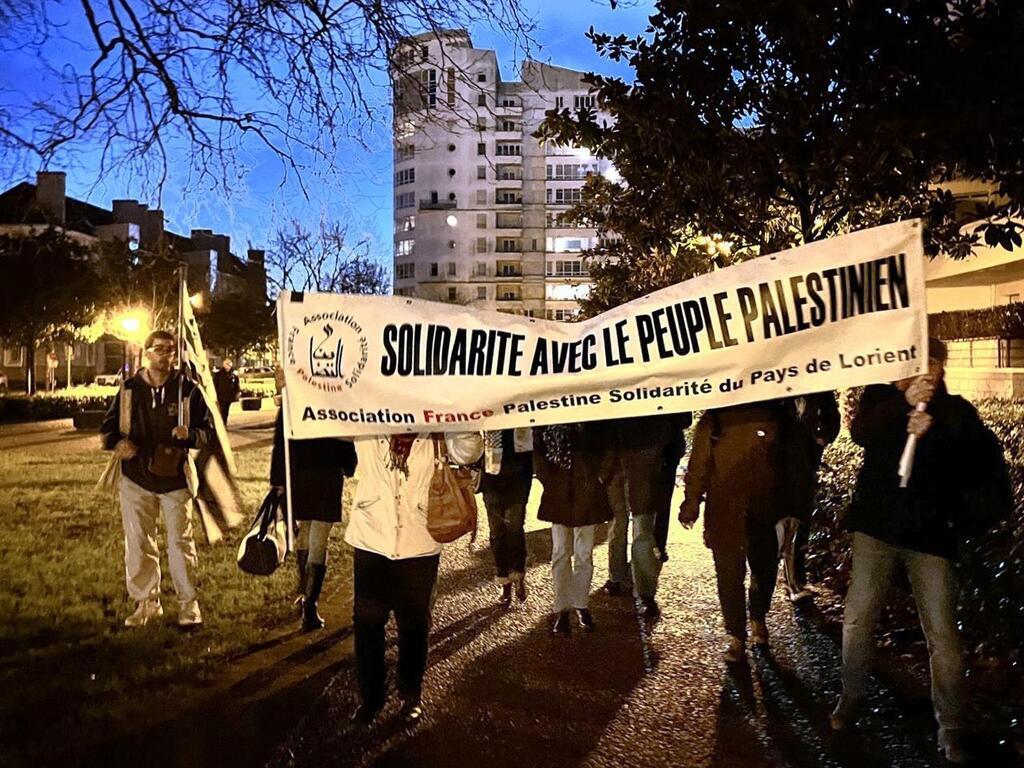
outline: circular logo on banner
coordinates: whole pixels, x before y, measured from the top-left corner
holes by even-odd
[[[368,358],[368,343],[361,327],[350,315],[334,312],[304,317],[302,326],[293,326],[288,337],[287,362],[305,383],[324,391],[338,391],[351,388],[357,382],[366,366]]]

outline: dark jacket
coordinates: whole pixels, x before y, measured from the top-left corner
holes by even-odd
[[[240,384],[238,375],[233,371],[228,371],[222,368],[220,368],[213,373],[212,377],[218,403],[231,403],[236,400],[240,392]]]
[[[129,438],[138,448],[138,453],[134,459],[122,461],[123,475],[149,492],[164,493],[187,488],[184,470],[184,454],[176,477],[153,476],[149,468],[155,450],[161,445],[183,448],[203,448],[210,442],[212,433],[208,410],[199,390],[188,379],[182,379],[177,371],[173,371],[162,387],[155,388],[146,383],[142,370],[124,383],[124,388],[131,392],[131,422]],[[112,450],[122,438],[119,425],[121,394],[119,389],[99,429],[104,450]],[[187,400],[189,436],[186,441],[172,439],[171,432],[178,422],[178,390],[180,380],[183,396]]]
[[[493,498],[493,503],[512,505],[525,505],[528,500],[533,478],[533,457],[531,451],[515,452],[514,429],[504,429],[501,434],[502,446],[501,464],[498,474],[489,474],[485,472],[481,473],[480,490],[487,505],[489,498]]]
[[[754,517],[773,524],[786,514],[785,494],[794,462],[791,450],[795,425],[791,410],[782,401],[767,401],[707,411],[698,422],[685,478],[686,494],[684,505],[695,505],[705,500],[704,540],[709,548],[726,551],[745,551],[747,520]]]
[[[830,391],[789,399],[785,402],[791,411],[795,428],[788,433],[793,442],[787,448],[792,461],[787,473],[790,480],[785,487],[781,489],[782,497],[780,501],[787,516],[793,516],[805,521],[810,520],[816,497],[818,469],[825,446],[834,441],[840,429],[840,416],[835,393]]]
[[[601,441],[593,424],[565,425],[570,434],[572,463],[570,468],[565,469],[552,460],[545,442],[545,433],[548,427],[534,428],[534,468],[538,479],[544,488],[538,513],[538,520],[574,527],[590,525],[608,521],[612,516],[605,490],[599,479],[601,456]]]
[[[959,536],[955,525],[963,513],[966,496],[978,488],[1003,482],[997,475],[1004,468],[1001,450],[971,404],[961,397],[951,395],[941,383],[926,410],[932,417],[931,427],[918,441],[909,484],[904,490],[899,487],[898,464],[907,439],[907,425],[912,409],[901,390],[891,385],[873,385],[865,389],[850,432],[853,440],[864,448],[864,459],[846,521],[848,530],[861,532],[895,546],[949,558],[955,557]]]
[[[673,482],[679,459],[685,451],[685,430],[693,420],[690,413],[636,417],[594,422],[589,425],[596,433],[601,445],[601,479],[606,484],[619,473],[627,479],[626,487],[627,502],[632,514],[654,514],[663,501],[666,478],[670,473]]]
[[[294,520],[317,521],[336,523],[341,521],[343,484],[343,478],[354,474],[357,461],[354,445],[351,441],[332,438],[320,438],[305,440],[291,440],[289,446],[292,487],[291,498]],[[282,414],[279,409],[276,419],[270,471],[270,485],[282,487],[286,486],[285,458]]]

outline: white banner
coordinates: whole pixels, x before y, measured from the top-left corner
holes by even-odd
[[[927,367],[927,323],[920,223],[915,221],[883,226],[757,258],[653,293],[584,322],[562,323],[401,297],[283,293],[277,304],[292,434],[297,439],[420,431],[496,429],[695,410],[894,380],[924,372]]]

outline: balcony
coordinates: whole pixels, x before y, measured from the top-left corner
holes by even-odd
[[[457,208],[457,200],[446,200],[442,201],[436,200],[419,200],[419,210],[449,210]]]
[[[495,249],[496,253],[522,253],[522,242],[510,240],[506,242],[498,242]]]
[[[523,205],[523,196],[519,190],[514,190],[500,189],[496,191],[495,202],[498,205]]]
[[[514,261],[498,261],[496,265],[495,272],[496,276],[502,278],[513,277],[520,278],[523,274],[521,261],[516,260]]]
[[[522,216],[504,216],[499,214],[496,218],[496,223],[495,225],[497,229],[521,229],[523,225],[523,220]]]

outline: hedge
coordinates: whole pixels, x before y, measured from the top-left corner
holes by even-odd
[[[0,397],[0,423],[5,423],[70,418],[74,413],[84,410],[106,410],[114,397],[102,394],[83,396],[44,395],[40,394],[32,397],[20,396]]]
[[[931,335],[946,340],[999,337],[1004,338],[1024,338],[1024,303],[1016,302],[1009,304],[983,309],[942,312],[929,315],[929,331]]]
[[[963,542],[957,566],[961,588],[958,614],[971,664],[990,667],[996,665],[1003,669],[1006,689],[1013,690],[1024,676],[1024,552],[1024,401],[987,400],[976,403],[981,417],[1000,439],[1009,468],[1015,496],[1014,515],[983,535]],[[850,502],[863,453],[844,432],[825,452],[808,551],[808,570],[812,582],[823,583],[839,594],[845,594],[850,568],[850,538],[842,528],[842,519]],[[896,589],[883,633],[891,633],[917,625],[916,612],[908,590]]]

